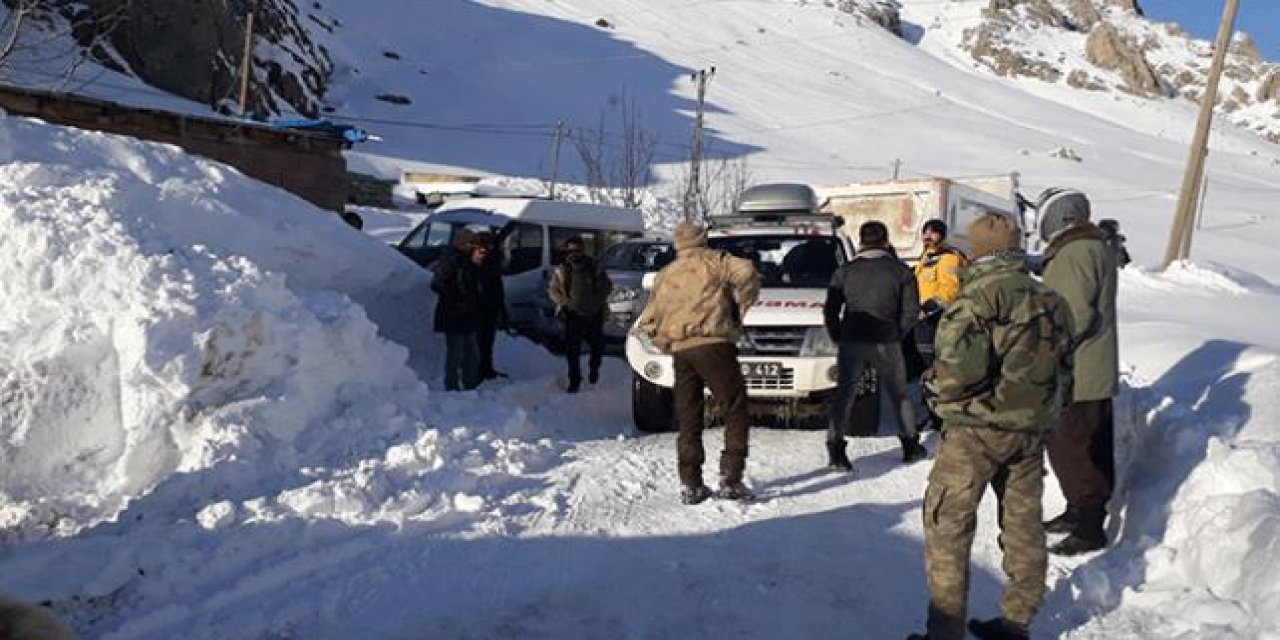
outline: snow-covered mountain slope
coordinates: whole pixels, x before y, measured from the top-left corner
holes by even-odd
[[[973,69],[973,59],[953,44],[960,28],[980,16],[987,2],[903,2],[906,31],[917,25],[916,46],[864,18],[815,2],[642,2],[631,0],[504,0],[500,2],[445,0],[425,11],[415,3],[384,0],[376,11],[328,5],[344,26],[326,45],[338,68],[329,96],[338,114],[358,114],[387,140],[361,150],[515,175],[549,175],[554,123],[563,119],[570,130],[598,128],[603,110],[607,141],[620,141],[619,101],[635,101],[647,128],[661,137],[658,159],[669,166],[658,175],[669,179],[689,153],[695,90],[688,71],[716,67],[707,92],[707,121],[712,155],[747,156],[755,178],[829,183],[889,176],[895,159],[903,159],[906,174],[961,175],[1020,171],[1030,193],[1057,183],[1087,188],[1102,214],[1145,232],[1130,234],[1140,262],[1150,263],[1160,256],[1194,121],[1195,107],[1188,101],[1089,91],[1028,79],[1002,78]],[[1270,192],[1280,172],[1280,148],[1235,127],[1219,125],[1211,153],[1207,227],[1196,249],[1211,260],[1253,254],[1274,223],[1272,210],[1241,194]],[[582,179],[572,144],[565,143],[563,177]],[[371,97],[385,92],[405,96],[411,104],[391,105]],[[1275,281],[1280,275],[1259,264],[1236,264]],[[1060,160],[1054,152],[1066,146],[1083,161]]]
[[[716,67],[706,95],[710,156],[746,158],[754,178],[829,183],[888,177],[899,159],[905,175],[967,175],[1019,171],[1030,195],[1049,185],[1084,187],[1099,205],[1099,214],[1142,232],[1129,234],[1138,262],[1150,265],[1161,256],[1193,126],[1195,107],[1189,100],[1145,97],[1117,90],[1090,91],[1023,77],[998,77],[976,62],[963,44],[975,25],[1009,23],[1006,14],[1045,4],[1059,15],[1076,15],[1063,7],[1089,5],[1127,39],[1149,34],[1161,47],[1145,51],[1153,65],[1200,73],[1206,43],[1187,40],[1100,0],[998,2],[999,7],[1021,7],[989,15],[991,0],[903,0],[900,38],[866,15],[884,2],[617,0],[441,0],[429,3],[381,0],[364,3],[323,3],[298,9],[312,45],[323,50],[333,67],[322,96],[330,115],[367,127],[385,139],[359,147],[358,152],[506,175],[548,177],[557,121],[570,133],[562,146],[560,180],[579,183],[585,177],[573,142],[603,125],[606,149],[622,144],[621,106],[634,103],[646,131],[658,136],[656,192],[669,192],[690,152],[695,90],[689,71]],[[1229,263],[1277,283],[1280,275],[1253,257],[1268,249],[1276,214],[1253,195],[1274,194],[1280,170],[1280,148],[1228,122],[1230,114],[1219,119],[1210,154],[1205,229],[1196,239],[1196,253],[1202,259]],[[1000,32],[999,41],[1022,52],[1031,45],[1062,67],[1063,78],[1082,68],[1109,86],[1120,81],[1085,60],[1084,34],[1047,26],[1032,31],[1028,22]],[[106,74],[70,86],[127,100],[173,101]],[[1231,65],[1252,78],[1263,68],[1238,52]],[[394,178],[397,162],[361,162],[361,168],[376,167]],[[181,108],[204,109],[199,103],[178,103]]]
[[[979,16],[973,16],[971,7],[960,9],[961,3],[934,3],[929,22],[938,31],[955,39],[954,45],[967,53],[976,64],[1002,76],[1027,77],[1089,91],[1120,92],[1155,98],[1171,97],[1197,102],[1204,93],[1213,43],[1193,38],[1175,24],[1154,22],[1144,17],[1139,4],[1129,0],[992,0]],[[1248,35],[1240,34],[1228,54],[1224,77],[1220,85],[1218,103],[1228,121],[1272,141],[1280,143],[1280,65],[1265,61]]]

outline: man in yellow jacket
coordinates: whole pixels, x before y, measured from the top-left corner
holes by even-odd
[[[934,337],[944,310],[954,302],[960,292],[960,274],[968,265],[968,259],[960,250],[946,243],[948,228],[943,220],[932,219],[925,222],[921,231],[924,249],[915,266],[915,274],[920,301],[920,321],[915,327],[914,338],[921,362],[921,371],[932,366],[934,358]],[[929,409],[926,420],[921,426],[925,429],[941,429],[940,419]]]

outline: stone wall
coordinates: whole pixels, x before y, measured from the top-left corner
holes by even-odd
[[[342,154],[345,145],[339,140],[311,133],[283,131],[255,124],[185,115],[150,109],[141,109],[74,95],[0,86],[0,107],[10,114],[34,117],[56,124],[131,136],[151,141],[173,144],[191,153],[231,165],[246,175],[289,191],[324,209],[341,212],[347,200],[347,176],[345,159]]]

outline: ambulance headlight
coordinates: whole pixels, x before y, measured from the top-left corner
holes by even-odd
[[[832,357],[836,356],[838,351],[836,343],[830,339],[825,327],[813,327],[808,330],[799,355],[802,357]]]

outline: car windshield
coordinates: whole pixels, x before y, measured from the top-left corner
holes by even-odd
[[[752,261],[761,276],[763,287],[824,288],[828,286],[835,271],[842,258],[841,247],[833,237],[784,235],[771,236],[754,235],[750,236],[725,236],[709,238],[709,246]]]
[[[675,256],[675,251],[670,243],[656,242],[626,242],[615,244],[604,251],[600,257],[600,263],[605,269],[614,270],[637,271],[655,271],[660,269],[671,261]]]

